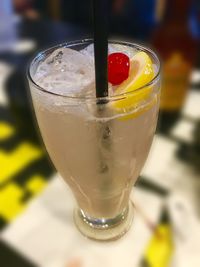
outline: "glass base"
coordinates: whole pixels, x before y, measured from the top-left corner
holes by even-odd
[[[91,218],[85,215],[83,211],[80,209],[75,209],[74,214],[74,220],[77,227],[80,232],[85,236],[91,239],[101,241],[110,241],[115,240],[119,238],[125,234],[129,229],[131,226],[133,219],[133,204],[130,202],[128,206],[124,212],[116,217],[111,219],[101,219]]]

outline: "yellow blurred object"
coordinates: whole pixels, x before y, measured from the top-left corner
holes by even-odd
[[[7,153],[9,152],[4,152],[0,150],[0,184],[11,179],[12,176],[16,174],[20,171],[26,166],[35,160],[36,160],[42,157],[44,153],[41,149],[27,142],[22,142],[14,151]]]
[[[13,136],[15,132],[15,128],[9,124],[5,122],[0,122],[0,141],[3,141]]]
[[[163,16],[164,12],[165,4],[166,0],[156,0],[156,6],[155,15],[157,22],[160,22]]]
[[[7,221],[9,221],[11,220],[19,214],[23,209],[24,208],[22,204],[21,205],[21,200],[24,194],[23,189],[22,189],[17,185],[13,183],[12,183],[7,186],[4,189],[0,190],[0,216]]]
[[[191,64],[189,64],[189,62],[185,60],[183,56],[177,51],[172,54],[171,55],[168,60],[164,63],[163,68],[163,83],[161,97],[161,105],[160,103],[161,110],[173,111],[174,110],[179,110],[182,106],[186,96],[186,94],[189,88],[189,78],[191,71]]]
[[[32,177],[26,184],[26,189],[32,193],[34,194],[38,194],[45,186],[46,182],[43,178],[42,176],[36,175]]]
[[[46,184],[44,177],[37,175],[35,175],[29,178],[28,177],[28,181],[25,186],[21,186],[14,183],[10,183],[4,187],[0,190],[0,217],[1,217],[6,221],[11,221],[23,211],[27,204],[27,201],[24,201],[23,198],[27,193],[27,192],[31,193],[29,200],[34,196],[40,193],[44,188]]]
[[[165,0],[161,2],[162,9],[162,19],[159,24],[155,29],[152,36],[152,44],[163,62],[163,72],[161,100],[161,110],[165,117],[164,119],[169,121],[172,117],[176,118],[180,111],[184,103],[187,91],[189,89],[190,77],[192,70],[197,58],[197,43],[189,27],[190,21],[190,16],[192,5],[193,5],[191,0]]]
[[[171,228],[169,224],[160,224],[157,229],[156,232],[150,242],[145,253],[145,261],[149,267],[169,267],[169,266],[173,252],[174,247],[173,245],[172,232]]]

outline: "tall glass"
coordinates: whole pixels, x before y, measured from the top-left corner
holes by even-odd
[[[132,43],[122,42],[110,42],[116,44],[121,44],[147,53],[151,58],[155,68],[155,76],[152,81],[140,88],[131,92],[104,98],[100,100],[90,96],[80,97],[64,96],[50,92],[36,84],[33,78],[39,64],[57,48],[68,47],[79,51],[90,44],[91,39],[69,43],[54,47],[41,53],[32,61],[28,75],[32,98],[39,127],[48,152],[56,168],[71,189],[78,204],[74,211],[74,221],[79,230],[87,237],[98,240],[112,240],[120,237],[130,228],[133,217],[133,207],[129,198],[132,189],[146,160],[156,128],[159,107],[160,89],[160,64],[156,55],[150,50]]]

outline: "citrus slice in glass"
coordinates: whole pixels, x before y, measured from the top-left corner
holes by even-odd
[[[151,59],[147,53],[140,51],[136,55],[132,57],[130,64],[130,73],[128,79],[115,88],[115,92],[114,95],[119,95],[119,98],[115,101],[112,102],[112,106],[119,112],[132,110],[132,108],[136,107],[143,101],[147,100],[149,96],[152,91],[152,86],[148,86],[143,88],[142,87],[148,84],[155,76],[153,64]]]

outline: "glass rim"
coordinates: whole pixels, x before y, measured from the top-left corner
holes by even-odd
[[[156,62],[157,70],[155,75],[149,82],[144,85],[133,90],[128,92],[123,92],[119,94],[108,96],[103,97],[89,96],[81,96],[63,95],[60,93],[51,92],[39,85],[37,83],[34,79],[31,74],[31,68],[38,59],[44,56],[48,52],[52,50],[53,51],[56,49],[64,47],[68,47],[69,48],[75,46],[94,43],[92,38],[87,38],[89,39],[84,39],[80,40],[72,41],[67,42],[56,45],[37,53],[37,55],[32,59],[27,71],[27,75],[29,82],[31,82],[38,90],[51,95],[68,99],[81,100],[98,100],[106,103],[108,101],[113,100],[117,100],[123,98],[127,96],[137,94],[139,90],[140,91],[146,88],[155,84],[159,79],[160,74],[161,70],[161,66],[159,58],[153,50],[144,46],[130,41],[114,40],[108,40],[109,43],[124,45],[131,47],[135,47],[138,51],[142,51],[146,52],[152,56]]]

